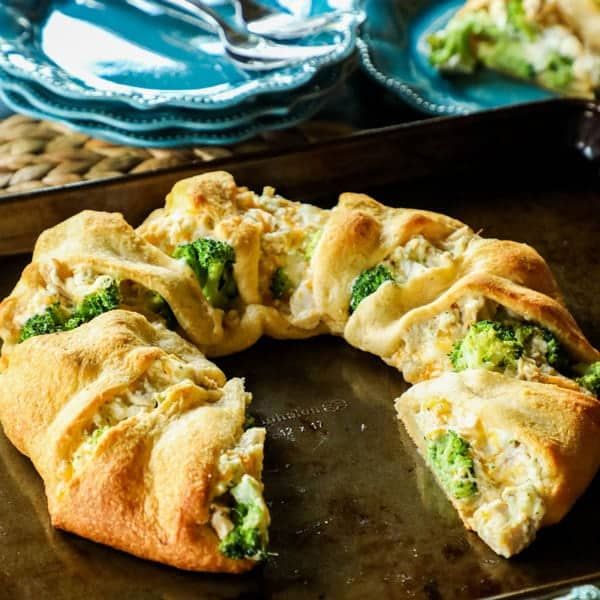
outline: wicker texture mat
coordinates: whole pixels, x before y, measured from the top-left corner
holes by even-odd
[[[76,132],[60,124],[33,119],[22,115],[13,115],[0,122],[0,195],[28,191],[82,181],[124,176],[128,174],[152,171],[179,165],[204,162],[236,154],[255,152],[275,148],[283,149],[287,147],[349,134],[353,129],[345,124],[326,121],[310,121],[293,129],[266,133],[252,140],[227,147],[205,146],[177,149],[153,149],[117,145]]]

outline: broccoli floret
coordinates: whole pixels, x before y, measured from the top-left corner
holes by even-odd
[[[50,306],[42,313],[33,316],[27,320],[20,334],[19,343],[30,337],[74,329],[105,312],[118,308],[121,301],[118,284],[112,280],[106,287],[85,297],[70,315],[58,302]]]
[[[557,52],[553,52],[548,58],[544,69],[538,73],[538,78],[540,83],[547,88],[559,91],[565,91],[569,86],[573,80],[573,59],[569,57],[562,55]]]
[[[524,56],[523,47],[522,42],[504,38],[490,44],[484,43],[480,44],[478,49],[479,57],[485,66],[518,78],[530,80],[535,77],[535,70],[532,64],[528,62]]]
[[[517,338],[513,328],[495,321],[483,320],[472,325],[463,339],[456,343],[449,355],[453,368],[457,371],[480,368],[497,371],[502,371],[515,365],[516,361],[523,353],[523,346]]]
[[[287,275],[284,269],[280,267],[275,270],[271,280],[270,287],[271,294],[274,299],[281,299],[288,296],[293,286],[292,282]]]
[[[518,32],[525,34],[529,39],[533,39],[537,33],[537,29],[534,23],[529,20],[528,19],[523,6],[523,0],[508,0],[506,8],[507,10],[507,17],[509,22],[514,28]]]
[[[564,372],[568,370],[570,361],[568,356],[563,346],[551,332],[545,329],[544,328],[543,333],[547,348],[546,357],[548,364],[560,372]]]
[[[429,461],[443,486],[451,496],[457,499],[469,498],[477,493],[478,489],[475,477],[474,465],[469,443],[453,431],[449,429],[446,433],[428,443],[427,452]]]
[[[254,560],[263,560],[267,554],[269,516],[267,507],[263,498],[261,487],[258,481],[245,473],[237,485],[231,489],[231,493],[236,503],[231,512],[234,527],[220,543],[219,549],[225,556],[235,559],[241,559],[248,558]]]
[[[368,296],[372,294],[386,281],[395,281],[393,276],[387,267],[380,264],[364,271],[354,280],[351,291],[350,309],[350,313],[354,312],[360,303]]]
[[[87,434],[83,443],[83,450],[92,450],[99,442],[101,437],[110,429],[110,425],[104,425],[95,429],[91,432]]]
[[[310,261],[314,253],[314,251],[322,236],[323,231],[321,228],[310,233],[305,239],[303,244],[302,251],[307,261]]]
[[[63,330],[66,317],[58,302],[48,307],[41,313],[32,316],[26,321],[20,333],[19,342],[22,342],[31,337],[58,332]]]
[[[84,297],[80,304],[76,307],[73,313],[65,323],[64,330],[70,330],[75,329],[81,325],[90,321],[97,316],[114,309],[118,308],[121,302],[121,297],[118,285],[113,279],[107,286],[100,290]]]
[[[595,395],[600,398],[600,360],[587,366],[584,371],[582,376],[576,379],[577,383]]]
[[[540,349],[544,349],[544,358],[549,365],[560,372],[564,372],[568,371],[570,361],[564,347],[550,331],[542,327],[528,323],[518,323],[514,325],[515,335],[517,339],[523,346],[525,355],[531,356],[537,353]]]
[[[178,246],[174,253],[174,258],[183,258],[194,272],[200,283],[204,295],[211,305],[218,308],[226,308],[237,295],[237,288],[233,273],[233,265],[235,261],[235,252],[232,246],[225,242],[209,238],[201,238],[191,243]]]
[[[430,53],[429,57],[431,64],[440,69],[463,73],[473,73],[478,63],[473,39],[495,41],[501,33],[486,14],[479,12],[451,21],[443,31],[432,34],[427,38],[430,48]]]

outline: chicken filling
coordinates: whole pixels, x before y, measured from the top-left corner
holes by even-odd
[[[118,280],[106,274],[101,274],[86,268],[78,268],[64,276],[61,272],[62,268],[58,263],[52,261],[43,266],[43,274],[46,285],[35,292],[24,310],[15,316],[15,322],[20,328],[19,342],[38,335],[71,330],[91,320],[100,314],[121,307],[129,308],[143,314],[151,320],[161,319],[169,328],[174,328],[177,323],[171,308],[162,296],[131,280]]]
[[[446,493],[451,499],[468,525],[473,528],[488,545],[501,555],[509,555],[522,549],[532,541],[542,521],[545,512],[542,490],[542,474],[540,465],[525,444],[514,438],[506,431],[487,427],[476,414],[460,406],[453,406],[444,398],[433,398],[423,402],[415,418],[420,433],[425,440],[426,459]]]

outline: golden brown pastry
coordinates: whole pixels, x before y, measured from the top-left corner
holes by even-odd
[[[154,211],[136,232],[171,256],[181,246],[205,237],[226,241],[235,251],[234,274],[239,293],[239,301],[225,318],[223,339],[210,347],[202,347],[208,355],[224,354],[252,343],[260,333],[283,338],[308,336],[327,331],[345,336],[352,344],[384,357],[391,357],[397,349],[393,343],[371,348],[367,337],[382,339],[381,334],[391,320],[395,320],[413,308],[431,302],[463,276],[473,272],[494,274],[539,291],[561,302],[561,296],[555,281],[544,260],[530,247],[510,241],[484,239],[460,222],[443,215],[421,210],[387,207],[364,195],[342,194],[338,205],[329,211],[283,199],[268,187],[259,195],[237,186],[229,173],[215,172],[180,181],[168,196],[165,208]],[[361,305],[350,317],[352,285],[361,271],[382,263],[394,274],[397,284],[392,291],[384,285],[364,303],[391,295],[384,311],[376,310],[382,325],[375,321],[375,314]],[[289,294],[275,299],[271,288],[274,274],[282,268],[290,279]],[[361,327],[365,312],[370,316],[368,327]]]
[[[168,320],[172,310],[175,314],[177,323],[191,341],[205,344],[221,336],[220,317],[205,300],[195,277],[184,265],[161,252],[138,236],[119,214],[85,211],[42,233],[36,244],[31,264],[26,267],[19,282],[11,294],[0,306],[0,335],[4,341],[3,354],[7,353],[19,340],[22,329],[28,319],[56,305],[67,316],[89,296],[107,290],[116,296],[114,305],[131,308],[154,320]]]
[[[501,374],[483,370],[469,370],[459,373],[447,373],[438,378],[415,385],[396,400],[396,408],[412,439],[458,512],[466,527],[473,530],[497,553],[507,557],[520,551],[533,541],[538,529],[561,520],[593,478],[600,464],[600,403],[587,395],[546,384],[521,381]]]
[[[265,430],[260,428],[244,429],[246,408],[251,399],[239,378],[227,382],[223,373],[193,346],[158,323],[152,324],[141,315],[129,311],[113,310],[72,331],[33,337],[16,346],[7,358],[4,371],[0,377],[0,418],[7,436],[20,451],[29,456],[44,481],[50,515],[55,526],[142,557],[193,570],[239,572],[251,568],[260,556],[243,559],[229,558],[218,548],[233,527],[231,511],[235,501],[231,496],[241,483],[253,485],[263,512],[262,535],[267,536],[268,511],[262,499],[261,475]]]
[[[600,53],[600,4],[595,0],[556,0],[556,4],[558,11],[566,23],[578,34],[585,45],[596,53]]]
[[[535,323],[552,332],[568,350],[572,360],[591,363],[599,359],[600,355],[589,343],[566,308],[550,297],[523,286],[517,285],[505,278],[479,273],[474,273],[459,279],[453,286],[430,303],[411,310],[388,327],[386,335],[394,340],[390,347],[398,349],[385,361],[401,370],[407,381],[414,383],[437,376],[444,372],[452,369],[450,354],[454,345],[464,337],[472,325],[483,320]],[[539,379],[545,375],[559,375],[541,356],[536,362],[522,366],[519,376],[525,379]]]
[[[266,187],[260,195],[237,186],[232,176],[224,172],[213,172],[177,182],[167,198],[165,208],[154,211],[138,229],[139,235],[168,254],[173,255],[177,247],[204,238],[218,239],[227,242],[235,251],[233,270],[238,296],[226,312],[216,309],[223,319],[223,333],[214,342],[201,344],[202,350],[209,356],[217,356],[238,351],[251,345],[264,334],[278,338],[286,339],[310,337],[327,331],[314,304],[310,255],[330,212],[311,205],[288,201],[277,195],[272,188]],[[279,269],[284,270],[290,286],[280,294],[273,294],[273,277]]]

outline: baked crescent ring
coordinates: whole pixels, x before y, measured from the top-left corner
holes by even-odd
[[[289,340],[327,333],[343,336],[350,344],[374,354],[401,371],[408,382],[421,382],[397,401],[398,412],[464,520],[496,551],[508,557],[530,543],[538,528],[561,519],[599,467],[597,395],[600,391],[600,353],[591,346],[567,309],[556,282],[543,258],[528,245],[484,238],[456,219],[428,211],[387,207],[362,194],[345,194],[331,211],[287,200],[268,187],[258,194],[238,186],[230,174],[216,171],[178,182],[164,205],[134,231],[120,215],[86,211],[41,234],[30,263],[11,295],[0,304],[0,334],[4,340],[1,363],[0,416],[8,437],[33,463],[45,482],[53,524],[141,556],[194,570],[243,571],[266,555],[268,516],[260,481],[264,429],[243,427],[249,397],[240,380],[229,380],[206,358],[245,349],[263,335]],[[509,451],[522,471],[501,481],[488,474],[493,467],[504,473]],[[472,493],[457,501],[450,484]]]

